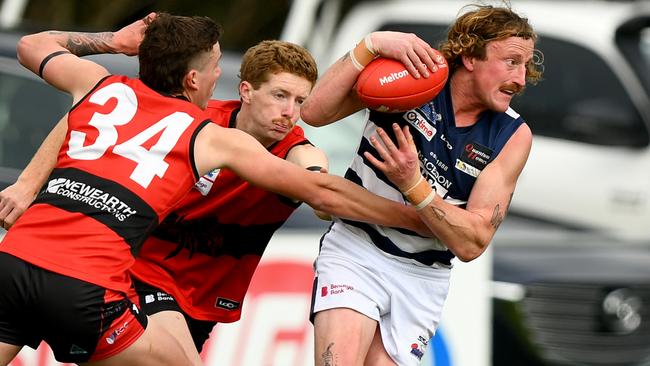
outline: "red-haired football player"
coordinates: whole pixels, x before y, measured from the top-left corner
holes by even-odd
[[[469,262],[483,253],[506,214],[516,183],[529,154],[532,138],[531,130],[509,105],[512,97],[523,90],[527,81],[534,82],[541,76],[534,59],[536,35],[528,21],[508,8],[477,5],[459,17],[449,30],[448,39],[439,48],[450,67],[450,78],[445,88],[435,98],[407,112],[390,114],[369,110],[359,149],[346,174],[347,178],[377,194],[401,203],[413,205],[435,235],[434,240],[396,228],[337,218],[323,238],[320,254],[315,264],[316,278],[313,298],[316,364],[320,366],[334,363],[344,365],[418,365],[430,338],[434,335],[447,294],[453,257]],[[350,53],[339,60],[321,77],[302,109],[302,120],[313,126],[326,125],[364,108],[353,88],[360,71],[377,55],[402,61],[411,74],[426,77],[437,68],[436,56],[429,45],[414,35],[394,32],[376,32],[368,35]]]

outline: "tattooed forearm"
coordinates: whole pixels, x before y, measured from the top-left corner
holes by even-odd
[[[82,33],[72,32],[68,33],[58,32],[50,32],[54,34],[62,34],[67,35],[67,41],[65,47],[72,53],[80,57],[88,55],[106,53],[116,53],[112,45],[113,36],[113,32],[89,33]]]
[[[438,220],[442,221],[446,216],[446,212],[441,209],[437,207],[431,206],[432,211]]]
[[[332,348],[334,344],[335,343],[330,343],[327,347],[327,349],[322,353],[321,358],[321,362],[322,366],[334,366],[334,357],[332,352]]]
[[[503,221],[504,217],[504,213],[500,211],[500,206],[501,205],[497,204],[494,209],[493,214],[491,219],[491,223],[493,227],[498,228]]]

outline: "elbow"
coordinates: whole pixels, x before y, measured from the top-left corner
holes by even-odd
[[[480,256],[487,248],[489,243],[478,240],[471,243],[471,245],[466,246],[461,250],[454,253],[459,260],[466,263],[474,260]]]
[[[43,52],[42,50],[43,46],[41,41],[42,37],[40,32],[36,34],[34,34],[23,36],[18,42],[16,48],[18,62],[23,66],[35,73],[38,73],[38,69],[41,60],[37,60],[38,56]]]
[[[32,48],[33,50],[33,41],[34,35],[28,35],[24,36],[18,41],[16,49],[18,62],[23,66],[27,67],[27,55],[29,55]]]
[[[301,107],[300,114],[302,121],[311,126],[315,127],[319,127],[324,125],[328,123],[328,119],[325,112],[320,108],[317,107],[317,102],[308,98]]]

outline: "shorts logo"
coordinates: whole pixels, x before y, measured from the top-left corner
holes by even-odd
[[[421,360],[424,355],[424,354],[423,350],[420,349],[418,344],[414,343],[410,345],[412,346],[411,347],[410,354],[414,355],[418,360]]]
[[[217,298],[215,305],[215,307],[224,308],[222,309],[230,310],[234,310],[239,308],[240,307],[240,303],[233,300],[222,298]]]
[[[328,288],[328,286],[323,286],[321,289],[321,297],[325,297],[329,295],[343,294],[347,291],[353,291],[354,287],[353,286],[344,284],[340,285],[334,284],[330,284]]]
[[[435,127],[428,122],[426,118],[417,111],[412,110],[403,114],[403,118],[409,123],[418,131],[429,141],[434,137],[437,131]]]
[[[76,345],[77,344],[72,344],[72,345],[69,351],[69,354],[74,355],[87,354],[88,352],[82,348]]]
[[[147,304],[151,303],[155,301],[155,296],[153,294],[149,294],[145,296],[145,303]]]
[[[121,334],[125,332],[128,327],[128,321],[123,324],[123,325],[112,332],[110,336],[106,338],[106,342],[111,345],[112,345]]]
[[[424,355],[424,353],[428,344],[428,340],[424,337],[423,336],[419,336],[417,342],[411,344],[411,348],[410,353],[411,354],[419,360],[421,360]]]
[[[166,292],[158,291],[157,293],[156,291],[157,301],[168,301],[175,302],[175,301],[174,297],[167,293]]]

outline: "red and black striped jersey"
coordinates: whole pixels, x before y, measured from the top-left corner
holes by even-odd
[[[224,322],[232,322],[240,319],[241,305],[253,274],[272,235],[288,218],[299,205],[285,197],[263,190],[248,183],[226,168],[201,177],[196,186],[181,202],[173,214],[168,217],[144,244],[141,253],[131,271],[135,277],[172,295],[187,314],[196,319]],[[236,115],[241,105],[239,101],[211,101],[206,111],[210,119],[221,126],[234,128]],[[286,137],[269,147],[270,153],[285,159],[291,148],[308,142],[301,127],[295,126]]]
[[[191,153],[197,133],[207,123],[204,111],[188,101],[159,94],[146,86],[140,80],[121,76],[108,76],[71,109],[68,116],[68,132],[59,153],[56,166],[33,204],[9,231],[0,246],[1,250],[43,268],[114,290],[126,292],[132,284],[127,271],[134,261],[133,255],[139,248],[146,237],[194,185],[198,177]]]

